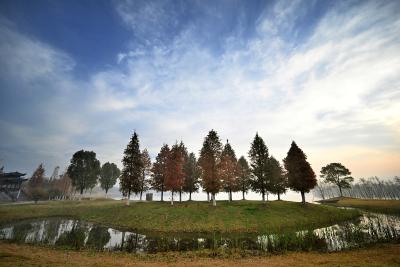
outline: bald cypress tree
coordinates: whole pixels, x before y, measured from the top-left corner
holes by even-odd
[[[270,170],[271,174],[271,182],[272,180],[270,192],[274,194],[277,194],[278,198],[279,201],[280,199],[280,195],[286,192],[288,185],[287,177],[279,161],[277,160],[272,156],[269,159]]]
[[[179,148],[182,158],[183,162],[182,163],[182,173],[183,171],[182,183],[179,189],[179,200],[181,203],[182,199],[182,192],[184,191],[185,183],[187,176],[185,165],[189,157],[187,149],[182,140],[179,144]]]
[[[263,202],[265,200],[265,195],[267,191],[269,184],[268,167],[269,169],[268,162],[269,158],[268,149],[263,140],[257,133],[251,145],[249,153],[250,162],[252,175],[253,175],[252,184],[252,189],[256,192],[261,193]]]
[[[238,161],[237,166],[238,175],[237,180],[238,189],[242,192],[242,200],[245,200],[245,193],[250,189],[251,183],[251,173],[250,168],[246,159],[242,156],[241,156]]]
[[[218,170],[218,165],[220,161],[222,149],[222,145],[218,135],[216,131],[211,130],[205,138],[203,144],[201,151],[200,150],[199,165],[202,170],[202,185],[205,191],[212,194],[213,201],[213,205],[216,206],[215,196],[220,190],[222,185]]]
[[[190,153],[187,158],[185,162],[184,168],[185,174],[185,180],[183,189],[184,191],[189,193],[189,202],[191,199],[192,201],[191,196],[193,192],[197,192],[199,188],[201,170],[199,166],[194,153]]]
[[[164,191],[166,191],[165,183],[166,179],[167,171],[167,161],[169,156],[170,150],[169,146],[166,144],[164,144],[161,149],[157,156],[152,168],[152,178],[150,182],[152,188],[156,190],[157,191],[161,192],[161,201],[164,201],[163,196]]]
[[[152,163],[151,162],[150,156],[147,150],[148,149],[144,149],[141,154],[141,157],[143,165],[142,172],[141,181],[140,200],[142,200],[142,196],[143,192],[149,189],[149,178],[151,174]]]
[[[232,192],[236,192],[238,187],[237,182],[237,177],[238,173],[237,168],[237,161],[235,153],[231,146],[227,139],[227,141],[221,154],[221,159],[218,166],[219,176],[221,180],[222,186],[225,192],[229,193],[229,201],[232,201]]]
[[[307,158],[305,154],[297,145],[294,141],[293,141],[285,159],[284,160],[284,165],[287,172],[288,181],[289,187],[293,190],[301,193],[302,203],[305,204],[305,193],[307,193],[316,186],[317,183],[316,176],[311,166],[307,161]]]
[[[141,192],[141,183],[143,164],[141,152],[139,146],[139,141],[138,136],[135,131],[124,152],[124,156],[122,161],[123,167],[122,174],[120,178],[120,190],[127,199],[126,205],[130,205],[130,197],[131,193],[138,194]]]
[[[167,160],[166,169],[166,178],[165,183],[166,189],[171,191],[171,205],[173,205],[173,198],[175,192],[179,192],[182,188],[184,184],[184,176],[185,178],[184,167],[185,157],[181,147],[183,146],[176,144],[172,146]]]

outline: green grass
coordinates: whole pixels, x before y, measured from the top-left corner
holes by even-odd
[[[131,206],[125,206],[122,201],[106,200],[89,200],[85,201],[57,201],[41,202],[37,204],[7,205],[0,205],[0,223],[15,220],[54,216],[63,216],[81,219],[117,228],[123,228],[136,229],[140,231],[185,232],[238,232],[261,233],[291,230],[309,229],[313,227],[322,227],[334,223],[354,218],[361,214],[356,210],[345,210],[322,205],[311,204],[301,205],[300,203],[284,201],[272,201],[265,203],[258,201],[239,201],[229,202],[219,201],[217,207],[212,207],[208,202],[187,202],[177,203],[173,206],[166,202],[131,202]]]
[[[329,199],[322,202],[331,206],[342,207],[353,207],[375,212],[389,214],[400,215],[400,200],[387,200],[365,199],[361,199],[344,197],[340,198]]]

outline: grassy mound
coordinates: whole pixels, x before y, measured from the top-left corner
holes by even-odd
[[[166,202],[132,202],[130,206],[125,206],[122,201],[106,200],[91,200],[86,201],[61,201],[45,202],[37,204],[11,205],[0,205],[0,223],[13,220],[53,216],[68,216],[119,228],[125,228],[136,229],[140,231],[185,232],[241,232],[262,233],[291,230],[309,229],[328,225],[333,223],[351,219],[359,216],[359,211],[353,210],[345,210],[322,205],[310,204],[303,205],[295,202],[281,201],[271,201],[264,203],[257,201],[237,201],[231,202],[219,201],[217,207],[213,207],[207,202],[187,202],[177,203],[173,206]]]

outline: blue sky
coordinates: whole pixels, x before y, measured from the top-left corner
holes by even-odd
[[[332,162],[342,162],[358,177],[400,175],[400,15],[400,1],[72,1],[4,1],[0,1],[0,129],[0,164],[10,171],[17,170],[30,173],[42,161],[50,174],[56,165],[65,168],[74,152],[81,149],[94,150],[102,162],[111,161],[121,166],[122,153],[134,129],[138,132],[142,148],[146,147],[154,158],[163,143],[172,143],[182,139],[191,151],[198,152],[204,137],[212,127],[218,132],[222,140],[229,139],[238,156],[246,155],[251,141],[257,131],[265,140],[271,154],[280,159],[284,158],[292,140],[304,149],[317,175],[322,166]]]

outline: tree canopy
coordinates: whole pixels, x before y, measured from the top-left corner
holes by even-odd
[[[278,200],[280,200],[280,195],[285,193],[287,189],[288,185],[287,177],[279,161],[277,160],[272,156],[269,159],[270,172],[271,178],[272,184],[271,182],[271,187],[270,189],[271,193],[279,195],[278,196]]]
[[[250,168],[247,161],[244,157],[245,156],[241,156],[238,161],[237,166],[237,184],[238,188],[242,193],[242,199],[245,200],[245,193],[250,189],[251,183],[251,173]]]
[[[197,192],[199,188],[201,170],[199,166],[194,153],[190,153],[187,159],[184,164],[185,180],[183,188],[184,191],[189,193],[189,200],[191,200],[191,196],[193,192]]]
[[[182,142],[181,144],[175,143],[171,148],[167,162],[167,168],[165,186],[166,184],[166,189],[171,191],[171,204],[173,204],[173,198],[174,192],[181,191],[184,184],[185,172],[184,173],[185,152],[186,148],[184,146]]]
[[[46,198],[48,194],[47,190],[45,188],[45,177],[44,179],[45,170],[43,164],[41,163],[34,172],[28,183],[28,188],[27,192],[29,197],[37,203],[38,200]]]
[[[250,162],[252,175],[253,175],[252,184],[252,189],[256,192],[261,193],[263,201],[265,201],[265,195],[267,192],[269,183],[268,162],[269,156],[268,149],[263,140],[256,132],[256,136],[251,144],[251,147],[249,153]]]
[[[72,181],[73,186],[79,190],[81,195],[83,194],[83,191],[94,187],[97,183],[100,172],[100,163],[96,157],[96,153],[92,151],[88,151],[80,150],[75,153],[72,158],[69,166],[67,172]]]
[[[150,183],[149,179],[151,175],[151,171],[152,165],[149,153],[148,153],[147,149],[144,149],[141,154],[141,158],[143,166],[142,171],[141,181],[140,200],[142,200],[142,196],[143,192],[149,189],[150,189]]]
[[[293,141],[285,159],[284,160],[284,165],[287,172],[288,181],[289,187],[293,190],[301,193],[302,198],[302,202],[305,203],[305,194],[315,187],[317,183],[316,176],[311,166],[308,162],[305,154],[297,145],[294,141]]]
[[[101,188],[105,191],[107,196],[107,194],[109,189],[113,187],[116,183],[117,179],[120,175],[120,171],[116,164],[108,162],[107,162],[102,165],[100,173],[100,180],[99,178]]]
[[[351,187],[351,182],[353,182],[354,178],[350,176],[351,172],[344,166],[340,163],[331,163],[321,168],[321,178],[324,178],[325,183],[330,183],[334,184],[338,186],[340,192],[340,196],[343,196],[342,189],[346,189]]]
[[[227,141],[221,154],[221,159],[218,166],[219,176],[221,180],[222,186],[225,192],[228,192],[229,196],[229,201],[232,201],[232,192],[238,191],[237,178],[238,173],[237,168],[237,161],[235,153],[231,146],[227,139]]]
[[[139,140],[138,136],[136,132],[134,132],[129,143],[128,143],[127,147],[124,152],[124,156],[122,161],[123,165],[122,173],[120,179],[120,190],[127,198],[127,206],[130,202],[130,197],[131,193],[139,194],[141,190],[141,180],[143,167],[142,156],[140,150],[139,144]]]
[[[218,170],[218,165],[220,161],[222,149],[222,145],[218,135],[216,131],[211,130],[205,138],[200,152],[199,163],[202,170],[202,186],[206,192],[211,193],[213,197],[213,204],[216,205],[215,194],[219,192],[222,186],[221,181]]]
[[[165,190],[165,184],[167,172],[167,163],[170,151],[169,145],[165,144],[164,144],[156,157],[155,161],[152,168],[152,178],[150,182],[152,188],[156,190],[157,191],[161,192],[161,201],[163,201],[163,194]]]

